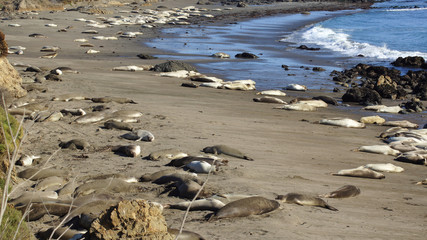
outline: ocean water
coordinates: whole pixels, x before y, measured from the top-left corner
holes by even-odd
[[[162,55],[161,58],[191,60],[195,62],[199,71],[228,80],[251,79],[257,81],[257,89],[279,89],[291,83],[305,84],[310,89],[322,89],[331,90],[336,86],[329,75],[332,70],[340,70],[351,67],[359,63],[390,66],[390,63],[398,57],[413,56],[422,56],[427,58],[427,0],[392,0],[374,4],[372,9],[331,12],[313,12],[309,15],[296,14],[275,16],[256,19],[223,26],[193,26],[182,28],[173,28],[165,29],[163,33],[164,38],[154,39],[147,45],[176,53],[171,55]],[[260,59],[243,61],[234,58],[234,55],[245,51],[258,55]],[[224,60],[214,59],[208,56],[217,52],[224,52],[230,55],[232,59]],[[321,51],[303,51],[295,48],[302,44],[312,47],[320,47]],[[326,72],[314,72],[310,69],[319,66],[325,68]],[[289,72],[282,69],[282,64],[289,65]]]
[[[280,41],[314,45],[331,52],[346,56],[353,57],[359,55],[363,55],[366,59],[362,61],[376,63],[387,63],[394,60],[398,57],[413,56],[422,56],[427,59],[427,15],[427,1],[423,0],[392,0],[374,4],[371,9],[351,15],[341,16],[324,21],[305,28],[290,35],[286,36]]]

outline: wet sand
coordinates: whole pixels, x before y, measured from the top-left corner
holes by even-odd
[[[193,89],[181,87],[182,79],[159,77],[152,72],[122,72],[110,71],[114,66],[156,64],[166,61],[164,59],[148,60],[139,59],[136,54],[140,53],[157,54],[159,50],[140,46],[143,39],[158,35],[155,31],[142,29],[137,26],[118,26],[100,30],[98,35],[111,36],[120,31],[144,31],[144,35],[135,39],[121,39],[114,41],[91,40],[89,35],[80,34],[87,24],[72,20],[79,17],[96,20],[96,16],[72,12],[42,13],[36,17],[47,17],[53,20],[38,20],[18,19],[7,21],[22,24],[20,28],[2,28],[9,46],[19,45],[27,47],[22,56],[10,55],[8,60],[14,63],[20,62],[51,69],[62,66],[69,66],[81,74],[64,73],[62,82],[45,81],[49,91],[45,93],[29,93],[28,97],[47,103],[51,112],[65,108],[81,108],[100,105],[89,101],[53,102],[52,97],[67,93],[76,93],[90,97],[114,96],[131,98],[139,104],[104,104],[112,109],[128,109],[139,110],[144,114],[140,123],[134,123],[134,127],[148,130],[156,136],[155,142],[140,142],[143,157],[159,149],[178,148],[193,155],[199,154],[204,147],[219,144],[225,144],[238,149],[256,160],[252,162],[226,156],[230,163],[211,176],[207,185],[219,194],[238,194],[259,195],[272,199],[278,194],[297,192],[317,195],[329,192],[347,184],[358,185],[362,193],[358,197],[340,200],[331,199],[327,202],[340,211],[334,212],[321,208],[284,204],[276,211],[259,216],[209,222],[205,221],[205,217],[209,212],[191,212],[184,229],[197,232],[207,239],[362,239],[421,239],[426,226],[426,188],[413,183],[425,179],[425,166],[415,165],[393,161],[393,157],[352,151],[360,146],[380,144],[379,133],[388,128],[384,126],[370,125],[363,129],[351,129],[314,124],[323,118],[348,117],[358,120],[361,115],[332,106],[312,112],[297,112],[272,109],[275,105],[252,102],[256,91],[238,91],[204,88]],[[42,156],[43,162],[57,149],[60,141],[76,138],[86,138],[92,145],[100,147],[110,145],[133,144],[119,137],[124,131],[101,129],[102,124],[69,124],[77,117],[66,117],[59,122],[27,123],[28,136],[22,148],[22,153]],[[168,168],[164,166],[168,161],[157,162],[119,156],[107,151],[90,151],[60,150],[48,164],[56,168],[70,170],[72,176],[86,176],[104,173],[123,173],[136,176]],[[403,173],[386,173],[386,178],[381,180],[332,176],[330,173],[371,163],[388,163],[393,163],[406,169]],[[163,203],[181,202],[180,198],[161,195],[154,191],[140,193],[116,194],[128,198],[142,198]],[[179,228],[184,212],[177,210],[165,210],[164,214],[169,227]],[[41,59],[40,47],[53,44],[62,47],[55,59]],[[87,48],[82,48],[73,39],[87,38],[101,53],[93,55],[84,54]],[[195,1],[169,1],[158,4],[181,7],[195,5]],[[35,232],[48,226],[45,219],[32,224]],[[37,39],[26,37],[33,32],[41,33],[49,37],[44,39]],[[119,9],[131,9],[127,6],[110,8],[115,12],[110,16],[119,15]],[[290,93],[282,99],[289,102],[298,93]],[[22,73],[25,82],[33,78],[30,73]],[[58,28],[48,28],[43,25],[51,22],[56,23]],[[70,25],[74,26],[66,32],[56,31]],[[317,95],[316,91],[303,94]],[[154,189],[158,185],[146,184]]]

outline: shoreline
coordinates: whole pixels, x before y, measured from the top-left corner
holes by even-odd
[[[394,157],[351,151],[359,146],[379,144],[378,134],[388,128],[383,126],[371,125],[364,129],[348,129],[314,124],[321,119],[340,116],[358,120],[359,114],[332,107],[312,112],[295,112],[273,109],[273,105],[253,102],[255,91],[233,91],[203,88],[192,89],[180,87],[182,79],[159,77],[150,72],[117,72],[110,69],[119,66],[163,63],[164,59],[142,60],[135,57],[139,52],[154,54],[160,50],[139,46],[139,40],[149,37],[148,31],[141,39],[121,39],[114,41],[89,41],[101,52],[97,55],[89,55],[72,40],[86,36],[80,33],[87,27],[82,23],[72,21],[81,16],[92,20],[97,17],[74,12],[56,13],[50,14],[45,12],[39,15],[53,19],[32,21],[23,19],[18,21],[23,27],[4,30],[9,46],[20,45],[28,47],[23,56],[8,56],[10,62],[21,62],[50,69],[66,65],[81,72],[77,74],[64,73],[62,82],[48,81],[42,84],[50,89],[45,93],[30,92],[26,99],[32,98],[49,105],[49,112],[58,111],[65,108],[86,108],[99,105],[86,100],[65,102],[49,100],[54,96],[69,93],[75,93],[91,97],[114,96],[131,98],[139,104],[125,104],[109,103],[103,104],[111,109],[137,110],[142,112],[141,122],[133,124],[134,128],[150,130],[157,138],[152,142],[140,142],[143,157],[154,151],[169,148],[177,148],[197,156],[204,147],[219,144],[226,144],[238,149],[255,159],[251,162],[226,156],[230,162],[209,178],[208,187],[218,194],[230,193],[262,196],[273,199],[279,194],[290,192],[302,192],[316,195],[332,191],[346,184],[354,184],[362,190],[362,194],[355,198],[339,200],[331,199],[327,202],[340,210],[335,212],[314,207],[282,204],[282,208],[264,215],[210,222],[205,222],[206,211],[191,212],[184,229],[196,232],[208,239],[280,239],[285,237],[294,239],[323,238],[338,239],[387,238],[421,239],[424,227],[425,187],[412,184],[425,178],[423,166],[392,161]],[[119,137],[124,131],[103,129],[101,123],[89,124],[70,124],[77,117],[65,116],[61,121],[36,123],[28,130],[29,134],[22,148],[22,153],[42,156],[41,165],[58,147],[58,142],[76,138],[84,138],[96,147],[134,143]],[[67,181],[80,176],[86,177],[99,174],[120,173],[135,177],[168,168],[164,166],[168,161],[158,162],[120,156],[107,151],[93,151],[61,150],[47,165],[52,167],[70,171]],[[381,180],[330,176],[331,172],[375,162],[390,162],[405,168],[405,173],[386,173],[386,179]],[[109,193],[116,197],[141,198],[166,204],[179,202],[184,200],[161,193],[164,189],[159,185],[148,183],[138,183],[150,190],[134,193]],[[168,226],[177,228],[181,222],[184,211],[166,209],[164,213]],[[58,45],[62,48],[55,59],[40,59],[42,45]],[[118,26],[99,30],[100,34],[106,36],[114,35],[119,31],[132,31],[138,27]],[[29,223],[35,232],[48,227],[49,218],[45,216],[41,221]],[[66,33],[42,26],[50,22],[58,23],[58,29],[73,25]],[[32,32],[39,32],[49,37],[45,39],[33,39],[26,37]],[[196,1],[166,1],[169,4],[193,5]],[[23,68],[17,68],[26,81],[30,81],[34,74],[23,72]],[[130,8],[113,8],[113,16],[119,14],[119,10]],[[293,93],[284,98],[287,102],[299,93]],[[204,174],[200,174],[200,179],[205,180]],[[32,190],[28,183],[25,189]]]

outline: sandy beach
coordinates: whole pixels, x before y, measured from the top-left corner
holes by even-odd
[[[112,71],[113,67],[135,65],[152,65],[163,63],[166,59],[139,59],[136,54],[160,54],[160,50],[142,45],[143,40],[159,36],[158,29],[143,28],[139,25],[122,25],[99,29],[86,27],[87,23],[73,20],[79,18],[97,21],[97,17],[112,17],[120,15],[130,15],[133,5],[107,6],[109,14],[89,15],[77,11],[41,12],[26,19],[3,20],[1,30],[5,33],[8,46],[25,46],[24,55],[9,54],[8,58],[11,63],[27,64],[50,70],[59,67],[70,67],[80,73],[65,73],[60,76],[62,81],[46,81],[40,85],[48,87],[47,92],[29,92],[25,99],[46,104],[48,113],[68,108],[87,108],[102,105],[112,110],[136,110],[143,113],[139,123],[130,123],[134,128],[147,130],[155,135],[154,142],[136,142],[142,149],[141,156],[134,158],[121,156],[109,151],[98,150],[106,146],[130,144],[135,142],[120,138],[127,131],[103,129],[103,123],[85,124],[72,123],[77,117],[68,115],[56,122],[24,122],[28,135],[22,147],[22,154],[42,156],[35,166],[41,166],[58,148],[59,142],[79,138],[86,139],[94,148],[86,151],[63,149],[56,153],[46,165],[71,172],[66,180],[100,174],[120,173],[138,178],[144,174],[170,168],[165,166],[169,161],[150,161],[143,158],[156,150],[177,148],[191,155],[199,155],[204,147],[222,144],[238,149],[254,159],[250,161],[224,156],[230,162],[211,175],[206,186],[216,194],[233,194],[258,195],[271,199],[278,195],[294,192],[316,195],[328,193],[350,183],[360,188],[361,195],[346,199],[325,199],[337,212],[322,208],[283,203],[280,208],[267,214],[207,222],[205,218],[209,211],[191,211],[183,229],[196,232],[208,239],[420,239],[426,233],[427,215],[426,186],[414,184],[426,178],[425,166],[394,161],[392,156],[352,151],[360,146],[382,144],[378,135],[390,127],[370,124],[361,129],[328,126],[315,123],[325,118],[346,117],[359,120],[362,115],[359,111],[351,112],[342,107],[330,106],[311,112],[287,111],[274,108],[275,104],[252,102],[257,91],[237,91],[221,89],[181,87],[181,83],[190,81],[185,79],[162,77],[151,71]],[[201,24],[210,22],[225,23],[266,14],[317,9],[323,3],[288,3],[275,6],[250,7],[219,11],[207,11],[207,14],[222,14],[217,18],[190,20]],[[364,165],[369,163],[392,163],[406,169],[401,173],[385,173],[385,180],[332,176],[331,173]],[[165,204],[176,203],[184,200],[161,193],[165,187],[151,183],[138,183],[149,191],[111,194],[127,199],[141,198]],[[96,103],[89,100],[50,101],[54,97],[70,93],[77,94],[89,98],[109,96],[130,98],[138,104]],[[196,5],[197,1],[181,0],[155,3],[148,6],[136,5],[141,11],[159,6],[183,8],[190,5],[211,9],[228,7],[212,5]],[[179,228],[185,211],[165,209],[164,214],[169,227]],[[94,40],[92,36],[116,36],[119,31],[140,31],[144,34],[131,39],[121,38],[117,40]],[[48,215],[30,224],[34,233],[54,225]],[[54,59],[38,58],[45,54],[39,50],[46,45],[61,47]],[[317,89],[302,93],[288,92],[287,97],[280,97],[287,102],[298,96],[315,96],[325,94]],[[85,37],[100,52],[96,54],[85,54],[88,49],[73,40]],[[25,67],[15,66],[23,77],[24,85],[33,82],[35,73],[24,72]],[[349,6],[336,6],[332,3],[324,3],[319,9],[343,9]],[[86,29],[97,29],[98,35],[82,34]],[[33,33],[43,34],[48,38],[32,38],[27,36]],[[343,93],[328,93],[332,97],[339,99]],[[33,183],[25,183],[21,191],[28,190]],[[18,23],[22,27],[8,27],[9,23]],[[199,174],[200,180],[205,180],[207,174]],[[45,27],[52,22],[58,27]],[[57,31],[69,27],[65,33]]]

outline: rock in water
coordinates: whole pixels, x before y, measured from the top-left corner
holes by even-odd
[[[164,217],[162,214],[162,207],[158,204],[146,201],[147,200],[124,200],[119,203],[100,215],[101,216],[92,222],[88,235],[88,239],[98,239],[102,240],[113,239],[157,239],[170,240],[174,239],[174,236],[168,233],[166,222]]]

